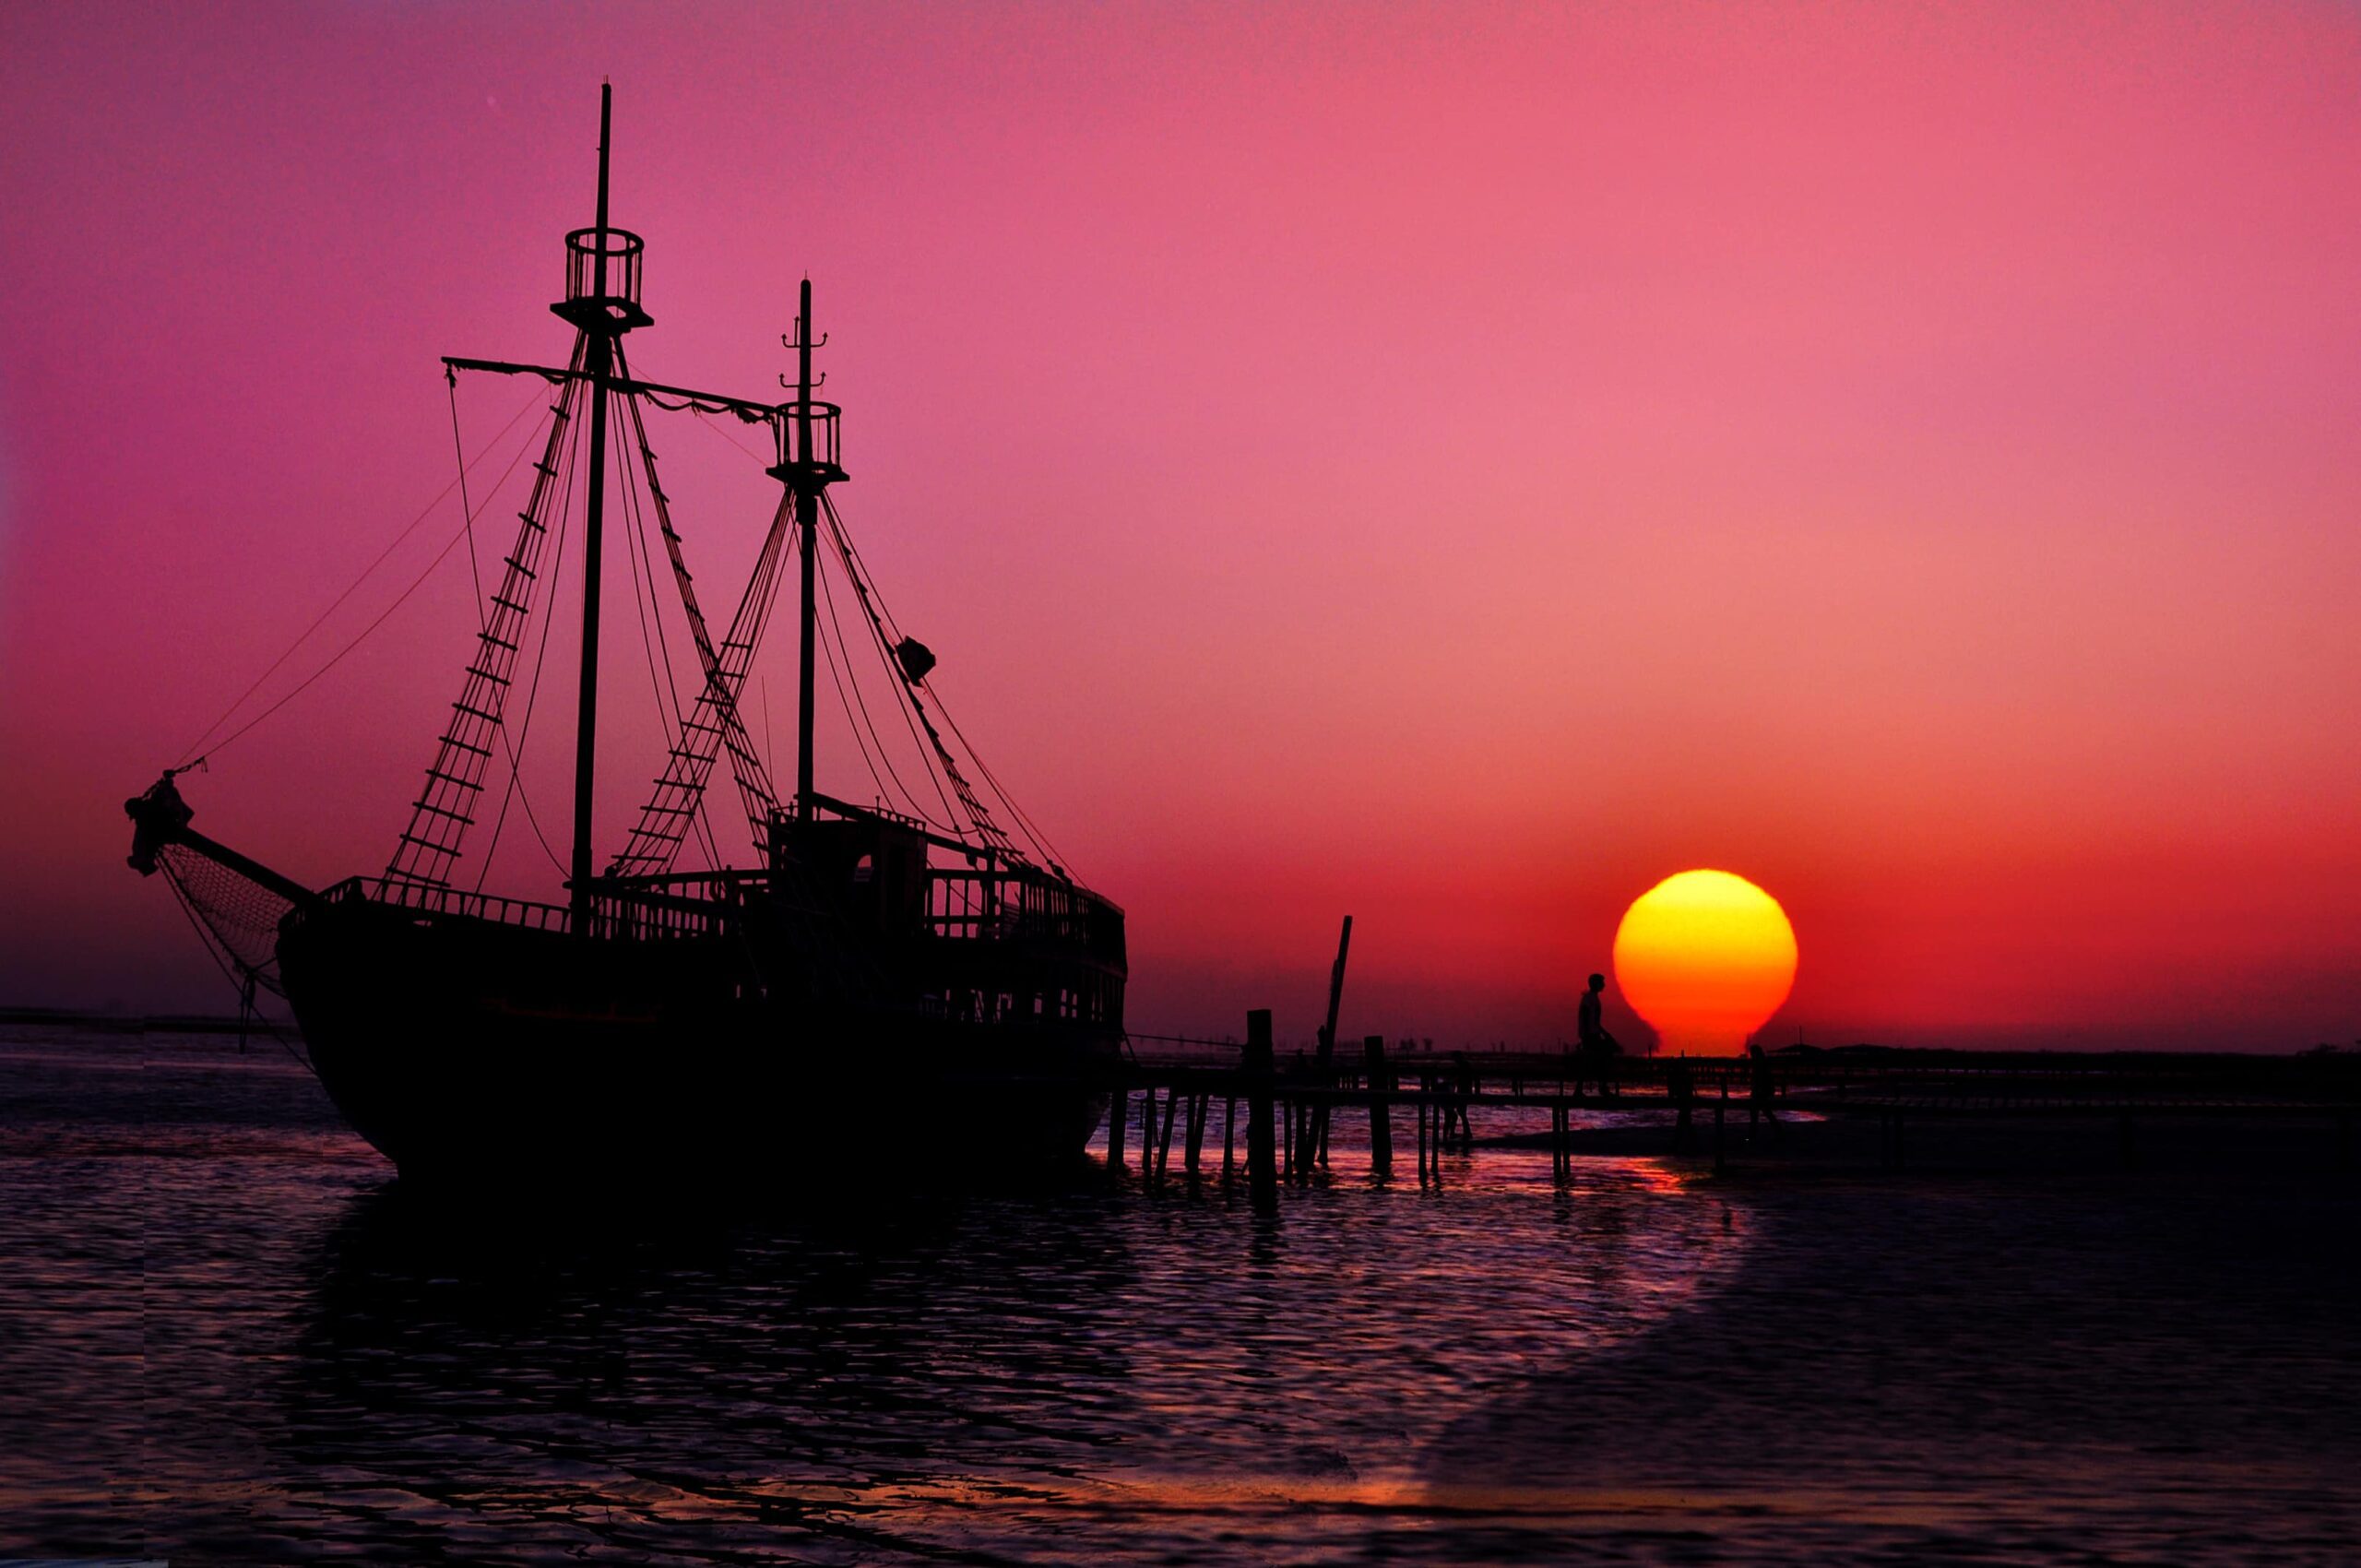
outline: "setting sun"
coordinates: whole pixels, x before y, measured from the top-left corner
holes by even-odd
[[[1635,900],[1621,919],[1613,946],[1614,969],[1625,1001],[1656,1030],[1665,1050],[1732,1054],[1786,1001],[1796,972],[1797,949],[1793,929],[1777,901],[1756,885],[1726,872],[1700,869],[1669,876]]]

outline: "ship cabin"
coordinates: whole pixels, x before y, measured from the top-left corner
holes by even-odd
[[[990,844],[944,837],[916,818],[813,795],[810,815],[778,813],[770,819],[769,860],[775,885],[787,885],[791,875],[840,921],[851,942],[874,953],[896,992],[916,996],[922,1011],[950,1022],[985,1026],[1050,1022],[1120,1032],[1127,967],[1122,910],[1055,870],[1038,866]]]

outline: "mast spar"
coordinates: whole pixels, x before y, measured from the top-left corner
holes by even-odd
[[[768,471],[789,487],[793,496],[801,557],[801,565],[797,818],[810,819],[814,806],[813,756],[817,547],[819,520],[827,485],[848,478],[837,460],[841,409],[836,404],[815,401],[812,351],[826,340],[813,334],[812,285],[808,277],[801,280],[794,337],[782,340],[799,353],[794,402],[777,410],[786,417],[776,424],[781,461]]]
[[[790,523],[801,546],[797,815],[808,819],[817,803],[813,760],[815,709],[817,553],[827,486],[848,478],[839,461],[840,407],[812,396],[825,380],[813,374],[812,351],[827,341],[811,333],[811,284],[802,281],[796,330],[781,341],[798,351],[796,379],[777,378],[794,399],[775,405],[635,379],[619,341],[626,332],[653,324],[640,303],[644,245],[639,235],[608,224],[611,88],[602,83],[596,225],[567,233],[567,292],[551,310],[577,329],[574,351],[566,368],[446,356],[446,369],[540,376],[562,387],[552,432],[501,592],[492,598],[501,618],[480,633],[481,651],[386,877],[429,887],[446,887],[500,723],[555,481],[578,389],[587,383],[590,420],[574,810],[568,886],[574,932],[591,935],[596,875],[591,846],[595,790],[600,592],[610,398],[622,397],[637,430],[642,395],[663,406],[727,413],[770,427],[778,460],[766,470],[787,488],[761,560],[773,563]],[[705,671],[698,706],[610,877],[664,870],[688,832],[717,751],[727,750],[757,834],[777,806],[734,707],[776,581],[760,563],[724,641],[717,649],[706,636],[651,466],[647,475]],[[642,430],[640,461],[654,462]]]
[[[590,469],[585,519],[583,608],[570,886],[574,930],[579,934],[588,935],[593,872],[591,839],[595,771],[599,638],[607,410],[614,338],[626,328],[603,311],[585,314],[580,325],[588,340],[586,369],[591,383]],[[609,153],[612,86],[602,81],[595,232],[592,236],[595,299],[607,296],[609,237]]]
[[[815,588],[817,487],[802,483],[798,490],[798,509],[801,545],[797,815],[808,819],[812,812],[814,787],[813,775]],[[796,425],[799,451],[810,453],[812,380],[812,286],[808,276],[801,283],[797,338],[799,361]]]

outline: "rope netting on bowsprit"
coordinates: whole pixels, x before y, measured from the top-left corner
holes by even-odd
[[[282,997],[286,994],[278,968],[277,942],[279,922],[292,909],[292,902],[185,846],[174,844],[161,847],[156,853],[157,866],[218,961],[237,977],[247,995],[255,985]]]

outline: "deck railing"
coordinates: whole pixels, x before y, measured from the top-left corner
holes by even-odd
[[[565,932],[574,929],[570,907],[394,880],[354,877],[331,886],[323,897],[331,906],[357,902],[415,911],[421,915],[480,921],[528,930]],[[737,902],[715,902],[635,890],[596,893],[590,902],[589,932],[594,938],[638,941],[713,937],[730,931],[737,914]]]
[[[571,927],[571,913],[567,907],[436,886],[409,881],[353,877],[331,886],[323,897],[331,904],[360,902],[415,910],[421,913],[478,920],[536,930],[564,932]]]
[[[1122,915],[1114,906],[1090,893],[1032,870],[991,871],[938,869],[929,872],[929,927],[936,936],[962,940],[1046,942],[1079,947],[1097,958],[1121,962],[1124,955]]]
[[[939,937],[966,941],[1043,943],[1079,950],[1095,960],[1120,965],[1125,958],[1122,911],[1096,895],[1030,868],[989,871],[939,869],[929,872],[927,929]],[[589,903],[590,934],[595,938],[639,941],[716,937],[734,930],[749,896],[768,885],[763,873],[718,872],[674,875],[647,885],[596,892]],[[331,886],[322,897],[331,905],[362,902],[431,916],[471,920],[529,930],[564,932],[574,929],[573,910],[567,906],[460,890],[397,879],[353,877]]]

